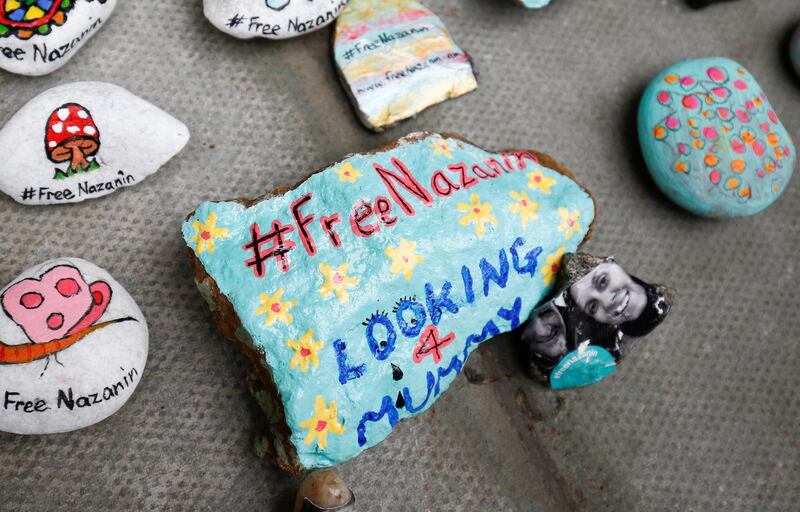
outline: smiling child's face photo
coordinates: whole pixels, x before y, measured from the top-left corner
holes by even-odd
[[[532,332],[531,341],[531,346],[533,350],[540,354],[550,357],[557,357],[564,354],[567,350],[566,343],[566,329],[564,321],[556,308],[550,302],[549,304],[534,311],[531,317]]]

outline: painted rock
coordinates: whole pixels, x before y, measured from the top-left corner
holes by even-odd
[[[3,398],[0,430],[20,434],[45,434],[71,431],[97,423],[118,411],[132,395],[142,376],[148,351],[148,328],[140,309],[124,288],[105,271],[86,261],[74,257],[49,261],[24,272],[0,292],[2,311],[0,318],[0,388]]]
[[[0,5],[0,68],[18,74],[35,76],[51,73],[67,63],[84,44],[98,31],[104,26],[116,5],[116,0],[1,0]]]
[[[414,0],[351,0],[337,20],[334,44],[334,56],[341,80],[356,109],[359,118],[370,129],[380,131],[425,109],[440,102],[463,95],[475,89],[477,84],[469,55],[456,45],[443,23],[435,14]]]
[[[533,311],[522,333],[522,340],[528,356],[529,368],[533,376],[550,383],[553,388],[559,389],[584,386],[596,383],[614,372],[617,362],[665,319],[672,306],[673,292],[662,285],[652,285],[630,275],[612,258],[600,258],[585,254],[557,254],[546,261],[559,281],[559,291],[554,298]]]
[[[297,494],[293,511],[298,512],[350,512],[354,510],[355,498],[352,492],[333,470],[319,470],[311,473],[303,480]]]
[[[348,0],[203,0],[205,17],[218,29],[237,38],[244,39],[259,37],[274,39],[283,39],[298,36],[321,28],[331,23],[346,4]]]
[[[539,264],[561,251],[573,251],[587,238],[596,213],[593,198],[548,156],[530,151],[487,152],[455,136],[418,132],[372,153],[351,155],[313,175],[299,185],[258,199],[203,203],[183,224],[182,233],[191,253],[198,286],[209,303],[221,331],[256,365],[251,387],[271,421],[269,436],[258,448],[285,469],[296,472],[342,463],[386,438],[400,419],[414,416],[429,408],[454,380],[471,351],[488,338],[516,328],[551,287],[551,268]]]
[[[795,31],[791,41],[790,51],[790,55],[791,61],[797,74],[800,76],[800,26],[795,30]]]
[[[184,124],[146,101],[115,85],[98,82],[77,82],[50,89],[30,101],[12,117],[0,132],[0,151],[4,155],[0,176],[0,189],[20,203],[34,205],[80,202],[109,194],[118,189],[136,184],[155,172],[184,147],[190,136]]]
[[[530,9],[536,9],[544,7],[550,4],[551,0],[516,0],[517,2]]]
[[[664,71],[648,86],[640,103],[638,122],[640,142],[647,165],[655,181],[664,193],[681,206],[698,215],[712,217],[737,217],[755,214],[773,203],[786,188],[794,169],[796,158],[793,142],[755,78],[736,62],[723,58],[703,58],[680,62]]]

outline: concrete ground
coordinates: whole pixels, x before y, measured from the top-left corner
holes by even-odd
[[[203,200],[256,195],[299,178],[350,152],[368,150],[414,130],[454,131],[487,148],[517,147],[543,150],[557,158],[594,192],[601,211],[588,251],[615,256],[637,275],[677,287],[680,299],[669,320],[632,354],[613,377],[595,387],[554,393],[523,377],[508,336],[483,345],[451,388],[426,415],[402,423],[385,442],[344,465],[340,472],[357,494],[359,511],[796,511],[800,500],[800,327],[797,253],[800,248],[800,183],[792,183],[777,204],[756,217],[723,222],[700,219],[678,209],[656,189],[645,170],[636,135],[635,113],[639,97],[651,77],[673,62],[690,56],[723,55],[739,60],[758,78],[793,137],[800,140],[800,83],[787,64],[787,37],[800,18],[797,0],[742,0],[692,12],[681,0],[558,0],[542,11],[527,11],[508,0],[428,0],[462,47],[472,54],[480,73],[478,91],[436,107],[378,136],[360,126],[336,77],[330,53],[330,29],[282,42],[240,41],[220,33],[204,20],[200,0],[121,2],[107,26],[62,69],[47,77],[29,78],[0,73],[0,121],[41,91],[69,81],[100,80],[119,84],[179,117],[193,132],[189,146],[158,173],[140,185],[85,204],[33,208],[0,196],[0,282],[7,282],[32,264],[61,255],[81,256],[107,269],[136,298],[150,323],[151,349],[145,376],[132,400],[112,418],[79,432],[43,437],[0,436],[0,510],[287,510],[299,481],[252,455],[252,439],[264,423],[244,386],[245,360],[218,334],[193,284],[179,232],[180,221]]]

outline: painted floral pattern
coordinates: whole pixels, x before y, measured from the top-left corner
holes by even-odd
[[[424,261],[424,258],[416,252],[417,243],[400,238],[398,246],[390,246],[385,251],[386,255],[391,261],[389,269],[392,274],[401,274],[406,280],[410,280],[413,274],[414,268],[416,265]]]
[[[769,179],[791,164],[792,142],[782,136],[779,121],[766,96],[749,73],[740,67],[721,65],[707,66],[702,74],[686,74],[670,73],[663,77],[662,84],[655,97],[657,104],[667,109],[667,114],[651,127],[652,137],[667,146],[673,155],[671,170],[690,179],[700,175],[709,190],[734,197],[741,201],[748,201],[756,194],[780,194],[779,181]]]
[[[565,247],[561,246],[555,253],[546,256],[547,263],[542,267],[541,272],[543,276],[544,284],[548,286],[554,283],[560,270],[563,256],[565,252]]]
[[[349,294],[348,289],[356,287],[359,280],[348,275],[348,264],[346,261],[335,268],[327,264],[323,263],[319,265],[319,269],[325,279],[320,289],[321,296],[325,298],[333,293],[340,302],[345,303],[349,302]]]
[[[190,238],[190,242],[195,244],[195,252],[199,255],[207,251],[209,254],[213,254],[215,249],[215,239],[227,238],[229,234],[229,229],[216,227],[217,215],[215,212],[210,212],[205,221],[201,223],[199,220],[195,219],[192,225],[195,234]]]
[[[256,309],[256,315],[266,315],[264,319],[264,325],[271,326],[278,322],[288,325],[292,323],[293,318],[289,310],[298,304],[296,300],[282,300],[285,289],[281,288],[271,295],[263,293],[259,294],[259,301],[261,305]]]
[[[328,406],[323,395],[318,395],[315,399],[313,416],[307,420],[299,423],[300,428],[308,430],[304,443],[307,445],[311,444],[315,439],[320,450],[327,448],[327,435],[329,432],[341,436],[345,431],[345,427],[340,423],[338,418],[336,402],[332,400]]]
[[[470,194],[470,203],[458,203],[457,207],[458,211],[465,213],[457,220],[461,225],[465,225],[475,224],[475,231],[478,237],[483,237],[486,232],[486,224],[498,225],[498,220],[492,213],[493,207],[489,202],[482,203],[476,193]]]
[[[319,359],[318,352],[324,348],[324,341],[314,341],[314,330],[309,330],[302,336],[295,340],[287,340],[286,345],[291,349],[296,351],[290,362],[290,368],[293,370],[299,366],[301,372],[306,373],[311,365],[316,369],[319,364]]]
[[[511,212],[520,215],[522,227],[526,228],[529,221],[538,219],[538,211],[540,207],[540,204],[532,201],[528,198],[526,191],[517,192],[513,191],[508,194],[516,201],[508,205]]]

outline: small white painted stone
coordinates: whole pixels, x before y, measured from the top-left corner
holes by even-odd
[[[205,17],[217,28],[228,34],[241,39],[260,37],[271,39],[283,39],[298,36],[321,28],[333,22],[348,0],[203,0]]]
[[[174,117],[118,86],[100,82],[75,82],[50,89],[30,101],[17,112],[0,131],[0,154],[4,155],[0,168],[0,189],[18,202],[31,205],[74,203],[107,195],[123,187],[135,185],[155,172],[183,148],[189,140],[189,129]]]
[[[0,5],[0,68],[18,74],[36,76],[51,73],[67,63],[90,38],[105,25],[116,5],[117,0],[36,0],[32,2],[24,0],[1,0]]]
[[[76,258],[59,258],[26,270],[0,292],[0,406],[0,431],[22,434],[46,434],[72,431],[97,423],[118,411],[132,395],[143,374],[148,351],[148,327],[142,312],[127,291],[104,270],[84,260]]]

